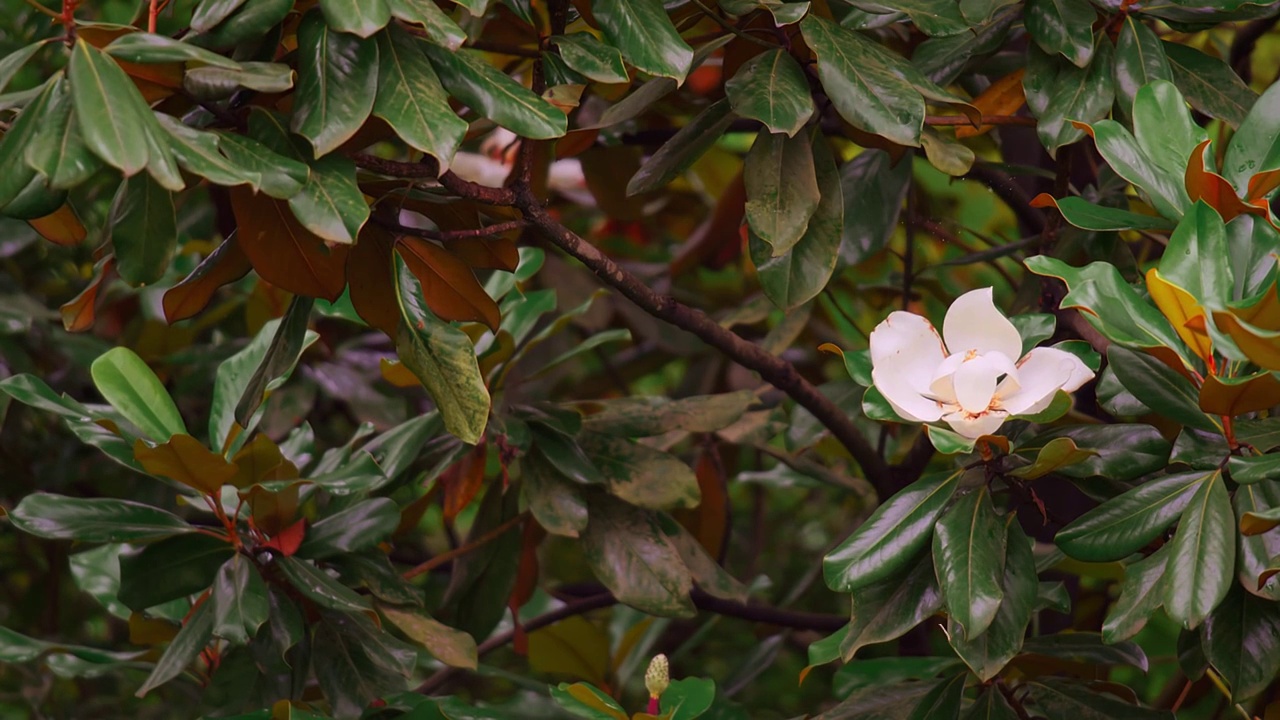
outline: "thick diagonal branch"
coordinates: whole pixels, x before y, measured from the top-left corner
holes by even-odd
[[[651,315],[695,335],[740,365],[756,372],[815,416],[849,452],[883,500],[891,494],[889,469],[881,457],[862,435],[846,412],[820,393],[814,385],[801,376],[794,366],[719,324],[704,312],[680,303],[669,296],[656,293],[647,285],[551,216],[530,190],[516,188],[513,205],[521,211],[530,227],[547,240],[581,262],[602,280]]]

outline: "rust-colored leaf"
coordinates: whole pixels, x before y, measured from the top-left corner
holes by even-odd
[[[30,226],[45,239],[58,245],[65,246],[74,246],[83,241],[87,236],[86,229],[70,204],[65,203],[49,215],[27,221]]]
[[[1023,85],[1024,68],[1019,69],[993,82],[986,90],[973,100],[972,104],[985,116],[1014,115],[1025,103],[1025,93]],[[983,123],[980,127],[960,126],[956,127],[956,138],[960,139],[982,135],[992,130],[995,126]]]
[[[262,544],[262,547],[275,550],[287,557],[294,555],[305,537],[306,519],[302,518],[282,530],[267,542]]]
[[[259,433],[233,456],[233,462],[238,468],[237,475],[229,482],[237,488],[246,488],[257,483],[278,480],[296,479],[300,476],[297,467],[283,456],[276,444],[265,434]]]
[[[1204,160],[1204,152],[1210,141],[1205,139],[1191,154],[1184,176],[1187,192],[1192,202],[1202,200],[1218,211],[1225,223],[1242,214],[1248,214],[1268,217],[1269,213],[1265,200],[1258,200],[1258,205],[1247,203],[1240,199],[1231,183],[1222,176],[1207,169]]]
[[[1250,178],[1246,195],[1247,202],[1254,203],[1280,186],[1280,169],[1259,172]]]
[[[249,259],[234,238],[226,239],[185,278],[164,293],[162,303],[166,320],[172,323],[195,316],[205,308],[220,287],[240,279],[252,269]]]
[[[64,328],[70,332],[82,332],[92,328],[96,318],[96,303],[101,290],[114,276],[114,255],[108,254],[96,264],[94,278],[80,294],[60,308]]]
[[[706,447],[700,452],[694,467],[701,495],[701,503],[694,509],[678,510],[673,513],[678,521],[688,529],[712,558],[722,558],[728,537],[730,513],[725,470],[717,446]]]
[[[516,579],[509,601],[513,614],[530,601],[537,588],[539,577],[539,564],[537,551],[547,532],[530,516],[524,523],[520,557],[516,573]]]
[[[1271,373],[1266,372],[1239,383],[1228,383],[1213,375],[1206,377],[1199,394],[1199,407],[1207,413],[1225,416],[1233,416],[1265,409],[1280,404],[1280,382]]]
[[[221,455],[211,451],[191,435],[174,435],[169,441],[152,447],[141,439],[136,440],[133,447],[134,456],[148,473],[165,477],[198,490],[207,495],[215,495],[236,476],[238,469],[234,463],[228,461]]]
[[[328,247],[322,240],[301,226],[286,203],[263,195],[255,195],[248,188],[234,187],[227,191],[238,226],[236,239],[257,273],[269,283],[296,294],[335,300],[341,295],[346,284],[345,263],[349,246]]]
[[[439,483],[443,490],[443,510],[446,521],[452,522],[458,515],[475,497],[483,485],[487,455],[485,442],[481,442],[441,475]]]
[[[303,482],[294,482],[278,490],[269,490],[260,485],[253,486],[246,492],[239,493],[239,497],[248,503],[254,526],[270,536],[274,536],[282,532],[296,518],[299,499],[299,490]]]
[[[513,240],[501,237],[470,239],[445,243],[446,248],[471,268],[496,269],[512,272],[516,269],[519,259],[519,249]]]
[[[501,319],[499,308],[475,277],[470,267],[446,250],[428,241],[411,237],[401,237],[397,246],[400,255],[421,284],[426,303],[437,316],[448,321],[473,321],[482,322],[495,331]]]
[[[357,313],[365,322],[394,339],[400,319],[400,312],[396,296],[392,250],[395,240],[387,231],[373,223],[367,223],[359,234],[357,242],[347,256],[346,273],[352,303]]]

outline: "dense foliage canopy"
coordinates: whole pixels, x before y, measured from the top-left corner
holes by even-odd
[[[1280,3],[1251,0],[69,0],[0,0],[0,559],[0,716],[51,718],[668,718],[1273,718],[1280,707],[1280,569],[1280,221],[1271,206],[1280,185]]]

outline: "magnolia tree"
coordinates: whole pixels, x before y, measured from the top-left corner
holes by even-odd
[[[6,717],[447,718],[1107,718],[1277,717],[1280,683],[1280,362],[1279,223],[1271,204],[1280,184],[1280,5],[1259,0],[918,0],[887,4],[865,0],[0,0],[0,498],[5,581],[0,586],[0,713]]]

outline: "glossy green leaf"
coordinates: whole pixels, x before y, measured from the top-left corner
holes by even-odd
[[[241,67],[240,63],[217,53],[162,35],[140,32],[124,34],[117,38],[104,49],[105,53],[119,59],[137,63],[197,62],[203,65],[236,70]]]
[[[417,283],[406,269],[398,267],[397,297],[402,319],[396,341],[397,353],[404,364],[423,384],[439,409],[447,430],[465,442],[475,444],[483,437],[489,414],[490,397],[479,369],[473,345],[466,334],[438,318],[423,304]]]
[[[478,113],[520,136],[535,139],[548,139],[563,136],[567,127],[567,119],[564,112],[552,105],[488,63],[480,53],[467,49],[451,51],[441,47],[424,43],[422,47],[441,81],[450,94]]]
[[[102,162],[87,146],[76,115],[73,111],[73,101],[68,82],[55,80],[43,115],[37,110],[29,120],[40,119],[38,132],[28,136],[16,121],[7,136],[14,135],[13,146],[16,150],[25,143],[25,159],[30,168],[43,175],[52,189],[66,189],[79,185],[103,167]],[[0,198],[8,195],[13,184],[27,174],[14,172],[0,182]],[[0,158],[8,154],[6,150],[0,148]],[[35,110],[35,106],[29,106],[24,115]]]
[[[1170,617],[1190,629],[1197,627],[1222,600],[1232,584],[1236,559],[1236,539],[1235,516],[1223,477],[1219,471],[1208,475],[1201,481],[1182,514],[1182,519],[1172,542],[1171,555],[1167,569],[1167,582],[1164,606]]]
[[[1027,684],[1027,694],[1041,713],[1054,718],[1071,718],[1075,720],[1110,720],[1121,717],[1137,720],[1173,720],[1173,713],[1162,710],[1148,709],[1121,701],[1113,695],[1093,692],[1087,686],[1064,680],[1047,678]]]
[[[824,557],[823,570],[827,585],[838,592],[852,592],[895,574],[914,560],[929,544],[935,523],[956,490],[962,473],[953,471],[928,475],[899,492],[879,507],[864,523],[839,545]]]
[[[1145,348],[1171,348],[1184,354],[1181,341],[1165,317],[1150,303],[1141,297],[1122,277],[1113,265],[1103,262],[1094,262],[1082,268],[1074,268],[1056,259],[1045,256],[1036,256],[1025,260],[1026,267],[1036,274],[1057,277],[1065,282],[1070,292],[1061,301],[1062,308],[1081,308],[1087,311],[1081,314],[1096,328],[1113,341],[1130,347]]]
[[[158,539],[193,531],[193,527],[180,518],[164,510],[138,502],[105,498],[76,498],[46,493],[36,493],[27,496],[8,513],[9,522],[19,530],[42,538],[77,540],[83,542],[122,542]]]
[[[1092,562],[1104,562],[1122,559],[1136,552],[1158,537],[1183,514],[1193,496],[1215,473],[1192,471],[1154,478],[1082,515],[1057,534],[1055,541],[1064,552],[1076,559]]]
[[[630,81],[621,52],[616,48],[603,42],[590,32],[575,32],[565,35],[556,36],[550,39],[559,49],[560,56],[567,65],[575,71],[592,80],[605,83],[621,83]]]
[[[975,22],[978,26],[967,32],[949,36],[929,38],[917,46],[911,56],[911,63],[932,81],[944,85],[953,83],[972,60],[996,52],[1008,36],[1014,20],[1021,17],[1019,13],[1004,12]],[[1014,4],[1008,0],[990,0],[991,14],[997,13],[1001,2],[1005,5]],[[966,0],[959,3],[964,14]],[[973,0],[974,5],[989,0]]]
[[[466,34],[461,27],[432,0],[385,0],[393,16],[405,22],[422,26],[427,38],[435,44],[454,50],[458,49],[467,38]]]
[[[895,143],[911,146],[919,146],[925,111],[924,97],[901,74],[900,69],[892,66],[873,50],[874,46],[857,34],[814,14],[809,14],[800,24],[806,42],[817,56],[819,76],[825,91],[842,117],[859,129],[882,136]]]
[[[40,41],[27,44],[10,52],[0,59],[0,93],[5,90],[13,78],[37,52],[45,46],[48,41]]]
[[[505,616],[509,599],[514,589],[521,556],[522,533],[508,525],[509,529],[490,542],[454,561],[444,607],[438,609],[439,614],[447,619],[450,625],[475,637],[487,637]],[[466,542],[474,542],[516,517],[519,511],[519,493],[504,491],[500,484],[491,484],[481,503]]]
[[[963,672],[943,681],[928,692],[911,710],[907,720],[953,719],[958,718],[964,698],[965,689],[969,676],[967,672]]]
[[[178,240],[177,219],[173,193],[160,186],[151,176],[140,174],[125,180],[118,193],[113,210],[111,238],[116,258],[116,267],[122,279],[135,286],[152,284],[161,279],[169,268]]]
[[[1184,170],[1178,170],[1176,174],[1160,167],[1128,130],[1113,120],[1103,120],[1092,124],[1093,137],[1098,151],[1116,173],[1139,188],[1153,206],[1163,217],[1176,221],[1190,205],[1183,178]],[[1140,123],[1139,117],[1146,118],[1141,102],[1135,101],[1135,124]],[[1140,90],[1139,98],[1144,97]]]
[[[1071,478],[1104,477],[1123,481],[1132,480],[1166,467],[1171,447],[1155,428],[1149,425],[1116,423],[1107,425],[1086,425],[1054,428],[1025,440],[1020,440],[1016,452],[1028,455],[1042,452],[1050,443],[1063,438],[1070,439],[1079,448],[1091,453],[1076,463],[1054,468],[1054,472]]]
[[[466,132],[468,123],[457,115],[449,105],[448,98],[431,64],[421,50],[420,43],[400,27],[393,27],[378,37],[379,57],[378,91],[372,114],[385,120],[405,142],[437,159],[446,170]]]
[[[1133,121],[1134,135],[1138,144],[1160,173],[1163,188],[1166,183],[1185,191],[1185,176],[1189,157],[1197,145],[1208,137],[1206,131],[1194,122],[1186,106],[1186,101],[1173,83],[1162,80],[1156,80],[1140,88],[1135,96],[1133,108]],[[1183,194],[1169,196],[1184,208],[1190,203],[1182,203]]]
[[[661,0],[598,0],[592,4],[592,12],[604,35],[606,41],[618,49],[631,65],[651,75],[671,78],[682,84],[691,67],[694,52],[681,37],[668,16]]]
[[[119,66],[102,52],[81,39],[74,45],[68,65],[68,73],[74,105],[74,112],[85,141],[89,148],[106,163],[121,170],[128,177],[145,168],[150,158],[145,129],[151,113],[137,88]]]
[[[1020,717],[1010,704],[998,686],[991,686],[984,691],[974,702],[963,716],[964,720],[1015,720]]]
[[[90,369],[95,386],[105,399],[130,422],[152,440],[159,443],[168,441],[173,435],[186,434],[186,428],[174,402],[157,377],[137,354],[125,347],[116,347],[95,359]]]
[[[739,116],[760,121],[773,133],[783,133],[794,137],[816,111],[807,80],[801,67],[789,54],[782,50],[773,50],[757,55],[746,62],[725,85],[725,91],[733,109]]]
[[[661,188],[673,180],[685,170],[718,140],[734,119],[729,100],[722,100],[707,107],[690,121],[648,158],[628,183],[626,189],[627,196],[632,196]]]
[[[360,612],[372,609],[368,600],[336,580],[310,562],[290,557],[281,556],[273,560],[284,578],[303,597],[319,606],[335,610]]]
[[[287,372],[281,377],[266,377],[265,372],[259,377],[259,369],[265,367],[265,360],[275,343],[282,320],[272,320],[265,324],[247,346],[222,362],[217,369],[212,394],[208,428],[210,448],[226,449],[231,430],[236,420],[238,406],[246,397],[253,398],[249,385],[259,383],[264,379],[268,380],[267,385],[259,390],[257,397],[260,405],[263,393],[278,386],[289,376]],[[308,333],[304,345],[309,345],[319,337],[316,333]],[[280,350],[276,350],[275,356],[280,358]]]
[[[293,70],[288,66],[281,63],[245,62],[239,68],[230,69],[219,67],[201,67],[188,70],[183,77],[183,87],[192,97],[203,100],[221,100],[229,98],[242,88],[267,93],[281,93],[292,89],[294,84]]]
[[[776,256],[790,251],[804,235],[810,220],[818,206],[821,195],[816,175],[814,155],[808,132],[789,138],[782,134],[759,133],[744,162],[743,177],[746,190],[745,216],[751,231],[772,248],[771,255]]]
[[[330,153],[356,133],[372,111],[376,95],[379,59],[377,45],[374,41],[335,31],[328,26],[319,12],[313,11],[304,16],[298,28],[298,78],[291,129],[309,141],[317,157]]]
[[[1195,48],[1177,43],[1161,41],[1172,73],[1172,80],[1194,108],[1212,117],[1219,118],[1233,127],[1239,127],[1259,97],[1223,60],[1208,55]]]
[[[936,521],[932,544],[932,554],[939,584],[950,618],[969,639],[978,637],[990,627],[1003,598],[1002,589],[1006,549],[1005,525],[998,516],[985,488],[980,487],[956,500]]]
[[[398,506],[388,498],[373,498],[353,505],[321,519],[308,527],[305,539],[297,551],[297,556],[313,559],[324,559],[340,554],[357,552],[374,546],[388,537],[397,527],[400,521],[400,512]]]
[[[320,0],[319,5],[328,26],[337,31],[356,35],[363,38],[369,37],[387,25],[391,19],[391,10],[387,0]]]
[[[235,555],[235,550],[228,541],[202,534],[184,534],[167,538],[148,544],[136,552],[120,555],[118,562],[119,574],[119,601],[132,610],[141,612],[170,601],[182,599],[202,592],[210,587],[223,564]]]
[[[814,716],[814,720],[858,720],[862,719],[905,720],[910,709],[920,702],[923,697],[942,681],[917,682],[913,681],[865,688],[856,691],[839,703],[829,708],[820,715]]]
[[[840,169],[845,218],[857,218],[859,222],[844,222],[840,250],[840,262],[845,265],[856,265],[884,248],[896,229],[911,178],[911,162],[907,158],[894,163],[886,152],[867,148]]]
[[[1135,15],[1129,15],[1124,18],[1116,43],[1115,72],[1115,87],[1117,100],[1126,113],[1130,112],[1139,89],[1152,82],[1159,80],[1173,81],[1173,72],[1163,50],[1163,46],[1156,34]]]
[[[1104,36],[1098,38],[1097,47],[1091,54],[1088,64],[1082,67],[1070,65],[1061,68],[1052,82],[1047,95],[1047,103],[1038,115],[1037,134],[1041,142],[1051,154],[1061,147],[1078,141],[1084,137],[1084,131],[1071,123],[1076,122],[1091,123],[1105,117],[1112,107],[1114,95],[1114,56],[1110,41]],[[1065,2],[1076,3],[1083,0],[1061,0]],[[1046,4],[1059,0],[1044,0]],[[1087,11],[1092,15],[1093,11],[1090,6]]]
[[[1114,231],[1135,229],[1166,230],[1173,228],[1173,223],[1161,217],[1132,212],[1127,210],[1096,205],[1076,195],[1054,200],[1054,204],[1068,223],[1081,229],[1093,231]]]
[[[269,613],[268,588],[255,564],[247,556],[236,554],[221,567],[213,584],[209,601],[213,607],[213,634],[226,640],[233,645],[245,644],[257,634],[259,628],[267,621]]]
[[[164,684],[180,675],[200,654],[213,638],[212,634],[214,619],[210,602],[204,602],[197,607],[186,620],[183,627],[174,638],[159,659],[151,673],[136,693],[136,697],[143,697],[151,690]]]
[[[1171,236],[1158,267],[1161,277],[1188,292],[1201,304],[1221,307],[1231,300],[1235,283],[1228,260],[1228,251],[1225,225],[1219,213],[1200,199],[1190,207]]]
[[[1156,412],[1185,425],[1210,432],[1221,432],[1219,421],[1200,410],[1197,390],[1187,378],[1175,372],[1155,358],[1145,353],[1140,353],[1114,344],[1108,351],[1108,362],[1123,385],[1139,400]]]
[[[204,178],[217,185],[228,186],[248,184],[256,191],[264,190],[263,174],[234,163],[219,151],[219,134],[190,128],[166,114],[161,114],[156,116],[167,135],[167,142],[179,165],[186,171]],[[302,184],[298,183],[289,191],[290,195],[299,190]]]
[[[661,530],[656,517],[649,511],[638,509],[604,495],[589,498],[589,523],[579,539],[587,562],[596,576],[620,601],[644,612],[665,617],[690,617],[696,612],[689,595],[693,585],[692,577],[676,549]]]
[[[803,234],[792,247],[779,254],[776,243],[771,248],[754,233],[749,234],[748,245],[750,255],[765,294],[780,308],[789,310],[810,301],[824,289],[834,273],[838,261],[845,228],[845,202],[841,180],[834,156],[825,140],[819,136],[812,152],[820,198]]]
[[[296,295],[291,301],[252,374],[245,383],[234,412],[234,419],[242,427],[248,429],[251,424],[251,419],[264,401],[268,392],[282,384],[292,372],[304,350],[318,337],[307,329],[315,299]]]
[[[350,159],[336,155],[329,155],[310,162],[309,176],[301,191],[288,199],[289,206],[300,223],[318,237],[328,242],[346,245],[353,245],[361,228],[369,218],[370,210],[356,181],[356,167]]]
[[[293,7],[293,0],[206,0],[193,16],[192,27],[202,33],[189,39],[202,47],[221,48],[230,48],[243,42],[261,38],[273,27],[284,21]]]
[[[956,652],[983,682],[994,676],[1021,650],[1027,626],[1031,619],[1037,595],[1038,583],[1034,558],[1031,551],[1031,543],[1016,521],[1008,526],[1006,559],[1004,567],[1002,590],[1004,598],[989,628],[982,635],[967,639],[957,626],[949,621],[948,640]]]
[[[1270,600],[1280,599],[1280,578],[1270,578],[1260,584],[1259,579],[1273,563],[1272,559],[1280,555],[1280,533],[1265,532],[1255,535],[1240,534],[1237,561],[1237,576],[1240,584],[1249,592]],[[1272,482],[1237,487],[1234,497],[1238,528],[1247,514],[1265,512],[1280,506],[1280,492]]]
[[[1164,602],[1166,582],[1165,575],[1171,545],[1166,544],[1147,557],[1127,565],[1118,597],[1109,610],[1102,628],[1103,641],[1111,643],[1127,640],[1143,629],[1149,620]]]
[[[1201,632],[1201,639],[1207,659],[1231,686],[1232,699],[1238,701],[1256,696],[1271,684],[1280,670],[1280,604],[1260,598],[1233,585],[1224,600],[1206,619]]]
[[[1025,22],[1029,35],[1046,53],[1063,55],[1077,67],[1084,68],[1089,65],[1095,51],[1092,26],[1096,18],[1096,13],[1091,4],[1084,0],[1029,0],[1025,12]]]
[[[1149,668],[1149,661],[1141,646],[1132,642],[1104,642],[1103,635],[1092,632],[1069,632],[1030,638],[1024,644],[1022,652],[1086,663],[1097,666],[1118,665],[1129,665],[1146,673]]]
[[[413,648],[378,628],[373,621],[361,613],[328,613],[315,626],[312,644],[313,666],[317,683],[328,701],[332,714],[338,718],[359,718],[374,700],[407,689],[407,679],[416,664],[416,655]]]
[[[1222,173],[1242,196],[1247,191],[1250,178],[1256,173],[1280,167],[1280,143],[1276,142],[1280,133],[1280,91],[1274,83],[1254,104],[1231,139],[1221,164]]]

